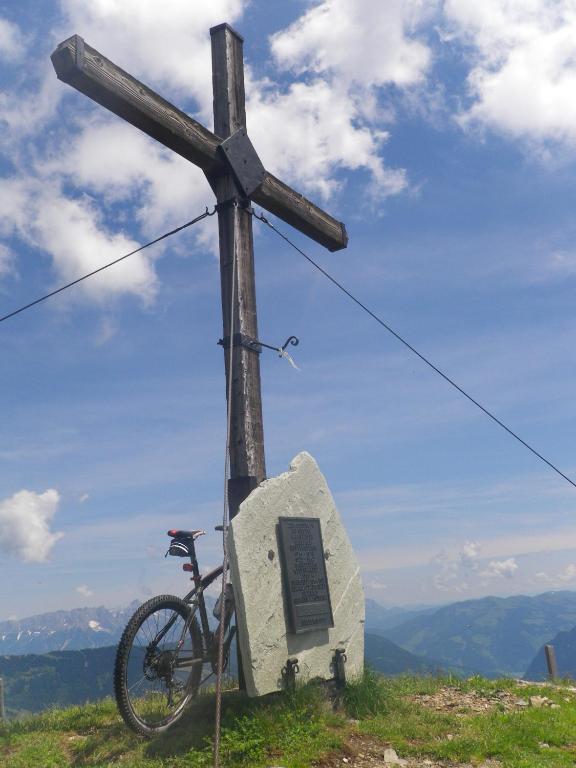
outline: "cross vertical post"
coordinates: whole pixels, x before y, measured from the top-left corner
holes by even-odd
[[[258,338],[253,246],[252,217],[247,208],[250,202],[240,191],[230,171],[214,175],[206,174],[217,198],[219,234],[224,351],[227,384],[232,375],[231,401],[228,406],[232,413],[229,455],[230,459],[229,503],[231,518],[237,513],[239,505],[266,476],[265,462],[259,353],[237,342],[242,337]],[[243,54],[243,38],[227,24],[221,24],[211,29],[213,93],[214,97],[214,128],[216,135],[225,139],[246,126]],[[231,306],[233,267],[236,258],[236,286],[234,306]],[[233,371],[229,370],[228,344],[234,344]],[[234,338],[229,340],[231,311],[234,317]]]

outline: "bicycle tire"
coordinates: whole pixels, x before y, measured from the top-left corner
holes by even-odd
[[[202,672],[202,663],[191,664],[188,668],[184,666],[188,658],[201,659],[203,646],[201,633],[196,617],[192,616],[186,633],[184,624],[190,617],[191,606],[178,597],[170,595],[160,595],[149,600],[138,608],[126,626],[117,649],[114,672],[114,689],[118,709],[126,725],[141,736],[150,737],[164,732],[181,718],[188,704],[197,694]],[[183,646],[177,649],[171,647],[183,638]],[[180,694],[176,702],[172,702],[174,690]],[[139,678],[132,683],[132,673]],[[181,667],[176,666],[180,658]],[[177,676],[181,671],[183,679]],[[149,691],[145,687],[149,683]]]

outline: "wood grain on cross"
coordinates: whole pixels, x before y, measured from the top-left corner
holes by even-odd
[[[230,515],[235,514],[241,501],[266,477],[265,468],[259,361],[258,353],[242,340],[258,339],[253,256],[252,217],[245,207],[253,201],[332,251],[347,247],[345,226],[264,169],[246,135],[243,53],[243,38],[226,23],[211,29],[214,106],[214,133],[180,110],[96,51],[76,34],[59,45],[51,57],[58,78],[78,90],[202,169],[215,193],[218,205],[221,283],[224,337],[229,335],[232,287],[232,263],[236,258],[237,280],[234,308],[235,348],[233,371],[228,371],[228,355],[225,355],[227,380],[232,373],[232,426],[230,446]]]

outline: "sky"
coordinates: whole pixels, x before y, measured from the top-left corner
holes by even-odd
[[[59,42],[75,34],[211,129],[210,27],[227,21],[244,36],[248,132],[266,168],[345,222],[350,238],[348,249],[331,254],[278,220],[273,222],[406,339],[566,474],[576,476],[575,332],[576,0],[566,0],[164,0],[25,0],[0,4],[0,316],[212,208],[214,198],[200,170],[56,79],[49,56]],[[86,605],[120,607],[164,591],[183,595],[188,585],[177,561],[164,559],[168,528],[205,528],[198,552],[205,569],[221,562],[221,540],[212,527],[221,520],[224,462],[225,400],[215,217],[0,325],[0,575],[0,620]],[[576,490],[516,442],[366,315],[268,229],[254,221],[260,339],[278,345],[294,333],[301,343],[291,350],[299,371],[270,351],[261,355],[267,476],[284,472],[302,449],[314,455],[329,484],[359,559],[367,595],[386,605],[435,604],[480,597],[576,588]]]

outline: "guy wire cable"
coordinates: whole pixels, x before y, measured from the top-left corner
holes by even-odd
[[[217,671],[215,696],[216,700],[215,727],[213,754],[213,768],[220,768],[220,746],[221,724],[223,656],[225,605],[225,596],[228,566],[228,550],[227,539],[229,519],[228,508],[228,479],[230,464],[230,446],[232,422],[232,409],[233,405],[232,396],[234,349],[234,309],[236,294],[237,255],[234,247],[232,261],[232,278],[230,312],[228,364],[227,413],[225,460],[224,464],[223,521],[223,567],[220,600]]]
[[[265,224],[287,243],[299,253],[314,267],[372,318],[453,387],[516,440],[570,484],[576,488],[576,482],[574,481],[517,434],[469,394],[452,379],[387,324],[382,318],[377,315],[349,291],[337,280],[269,221],[265,216],[252,211],[252,216]]]
[[[208,217],[214,215],[216,208],[210,213],[207,207],[205,212],[188,222],[172,230],[126,254],[82,276],[25,305],[1,317],[0,318],[0,323],[11,318],[40,303],[89,278],[141,251],[195,224]]]

